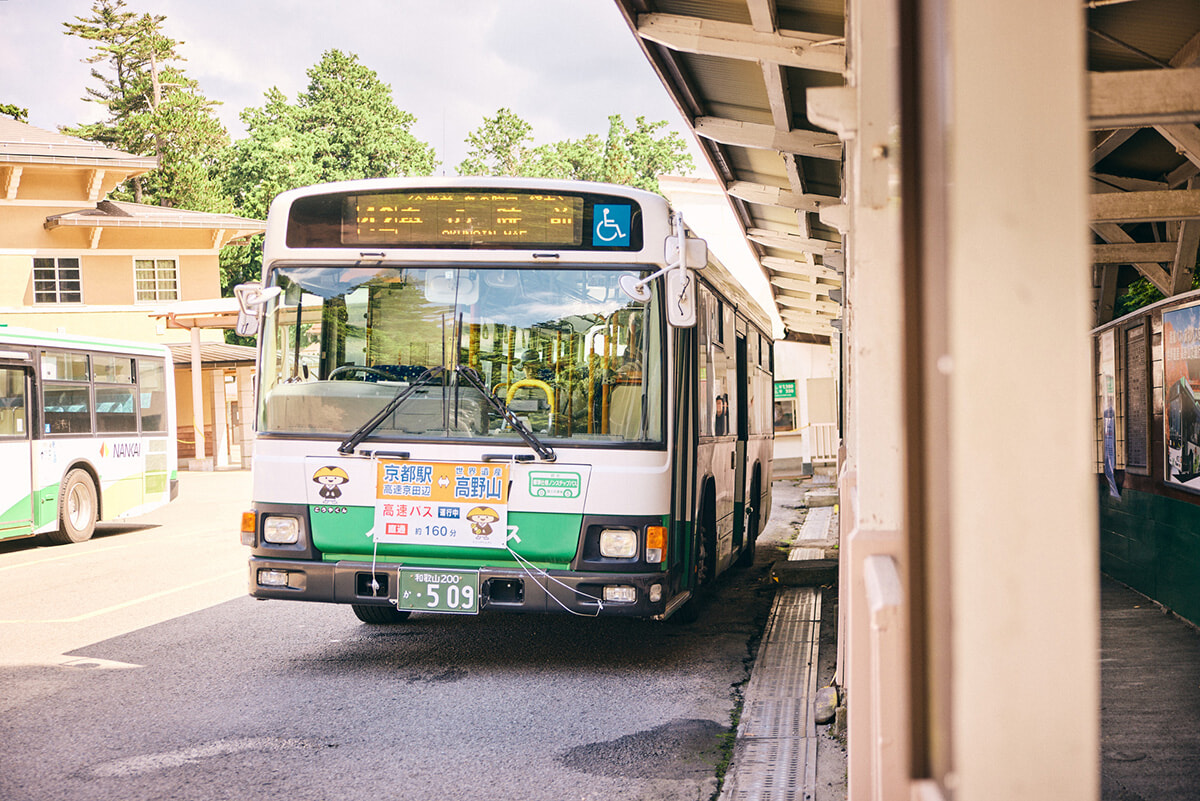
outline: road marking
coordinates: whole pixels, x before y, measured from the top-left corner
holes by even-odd
[[[175,768],[217,757],[252,751],[279,751],[303,748],[309,746],[304,740],[270,737],[247,737],[217,740],[197,746],[178,750],[118,759],[94,765],[90,770],[93,776],[104,778],[134,777],[143,774]]]
[[[88,612],[72,618],[50,619],[0,620],[0,624],[48,624],[52,623],[61,624],[79,622],[170,595],[198,587],[203,585],[226,580],[244,573],[243,568],[217,576],[143,596],[104,608]]]
[[[18,568],[38,565],[83,556],[93,555],[131,547],[130,545],[114,545],[107,548],[96,548],[78,551],[64,555],[54,556],[44,558],[0,567],[0,572]]]
[[[61,655],[53,661],[59,666],[83,669],[125,669],[142,668],[142,665],[111,660],[83,657],[72,657]]]

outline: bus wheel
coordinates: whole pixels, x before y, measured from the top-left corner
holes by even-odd
[[[94,532],[98,509],[97,492],[90,475],[82,469],[74,469],[68,472],[60,489],[58,504],[59,529],[47,533],[48,539],[57,544],[63,544],[83,542],[91,538]]]
[[[715,541],[703,517],[697,522],[696,541],[696,553],[692,569],[692,585],[691,596],[669,620],[675,623],[684,625],[694,622],[699,618],[701,607],[705,601],[715,577]]]
[[[746,529],[743,540],[743,545],[737,559],[736,565],[741,568],[749,567],[753,565],[756,551],[756,539],[758,522],[756,510],[752,510],[750,515],[747,516]]]
[[[369,624],[384,625],[401,623],[408,619],[411,613],[409,610],[400,610],[395,607],[390,606],[362,604],[353,604],[352,609],[356,617],[361,621]]]

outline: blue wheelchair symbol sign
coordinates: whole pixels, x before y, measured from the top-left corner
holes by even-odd
[[[593,247],[614,247],[629,246],[631,242],[631,205],[622,205],[597,204],[594,208],[593,217]]]

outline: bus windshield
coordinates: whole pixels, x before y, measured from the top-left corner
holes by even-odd
[[[618,286],[620,276],[639,272],[601,267],[560,269],[442,264],[412,267],[279,266],[270,275],[281,291],[268,310],[263,336],[259,429],[261,433],[343,436],[361,427],[400,393],[410,393],[373,431],[371,440],[447,439],[520,441],[520,435],[458,370],[473,370],[483,388],[501,402],[541,439],[563,444],[610,443],[654,444],[663,442],[663,326],[657,290],[646,303],[630,299]]]

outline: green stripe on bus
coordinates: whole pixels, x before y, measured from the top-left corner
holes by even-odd
[[[26,495],[16,501],[12,506],[0,513],[0,524],[4,524],[13,521],[26,521],[31,519],[31,499],[30,495]]]
[[[326,560],[377,558],[388,562],[416,557],[431,565],[463,565],[496,564],[498,560],[516,562],[505,550],[493,548],[445,547],[379,543],[377,551],[370,535],[374,522],[374,507],[310,507],[313,543],[325,556]],[[519,542],[512,542],[513,551],[541,567],[561,567],[569,563],[576,554],[583,515],[574,514],[519,512],[509,511],[508,526],[516,526]],[[336,512],[316,512],[318,508],[340,510]]]

